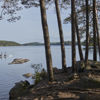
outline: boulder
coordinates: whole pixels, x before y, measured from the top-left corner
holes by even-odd
[[[10,63],[8,64],[21,64],[25,63],[29,61],[29,59],[25,59],[19,58],[20,59],[15,59]]]
[[[85,66],[85,62],[83,61],[77,61],[76,64],[78,72],[83,72],[83,70],[88,71],[96,71],[100,72],[100,62],[96,61],[88,60],[88,63],[86,68]]]
[[[85,65],[83,61],[77,61],[76,64],[78,73],[79,72],[83,72],[83,71],[85,67]]]
[[[21,81],[17,83],[15,83],[15,86],[10,90],[9,95],[9,99],[12,100],[17,100],[18,97],[26,93],[27,90],[30,85],[31,84],[27,81]]]
[[[34,75],[30,73],[27,73],[22,75],[26,78],[32,77]]]

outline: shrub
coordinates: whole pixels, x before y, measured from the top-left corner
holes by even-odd
[[[33,67],[31,68],[33,68],[35,73],[33,78],[35,79],[35,84],[39,83],[40,81],[46,79],[47,75],[47,73],[45,69],[43,67],[42,69],[42,64],[35,64],[31,66]]]

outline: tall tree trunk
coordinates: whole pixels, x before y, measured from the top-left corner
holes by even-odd
[[[98,12],[97,14],[97,9],[95,9],[96,11],[96,24],[97,36],[97,41],[99,53],[99,60],[100,58],[100,37],[99,32],[98,19],[98,14],[97,16]]]
[[[50,43],[49,34],[47,21],[46,10],[45,5],[45,1],[44,0],[40,0],[40,4],[41,16],[42,25],[44,38],[45,46],[46,57],[47,69],[48,73],[49,81],[53,81],[54,79],[53,73],[53,69],[52,66],[53,68],[52,63],[52,59],[51,54]]]
[[[75,13],[75,26],[76,26],[76,35],[77,35],[78,49],[79,50],[80,59],[82,61],[85,59],[83,58],[82,47],[81,47],[80,35],[79,35],[79,28],[78,28],[78,23],[77,23],[77,14]],[[76,12],[76,11],[75,11]]]
[[[85,0],[86,4],[86,45],[85,58],[85,68],[87,66],[88,62],[88,54],[89,42],[89,7],[88,0]]]
[[[65,72],[66,70],[66,58],[65,49],[64,42],[63,31],[62,26],[60,13],[59,6],[59,1],[57,0],[55,0],[56,13],[57,17],[59,30],[60,40],[61,47],[62,61],[62,68]]]
[[[72,27],[71,25],[72,35],[72,72],[76,72],[77,71],[76,68],[76,48],[75,47],[76,45],[75,36],[76,38],[75,33],[75,0],[71,0],[71,23]]]
[[[96,61],[97,61],[97,55],[96,42],[97,41],[96,34],[96,0],[93,0],[93,42],[94,46],[92,47],[94,47],[93,56],[93,60]]]

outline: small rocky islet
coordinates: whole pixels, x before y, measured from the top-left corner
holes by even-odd
[[[21,64],[31,61],[29,59],[18,58],[14,59],[11,63],[8,64]]]

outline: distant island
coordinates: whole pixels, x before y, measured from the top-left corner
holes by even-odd
[[[27,43],[21,44],[24,46],[37,46],[44,45],[44,43],[36,42],[30,42],[32,43]]]
[[[16,42],[10,41],[0,40],[0,46],[20,46],[22,45]]]

